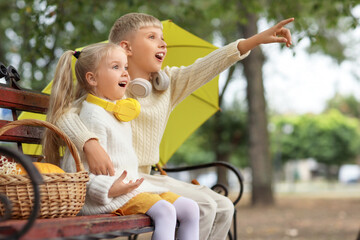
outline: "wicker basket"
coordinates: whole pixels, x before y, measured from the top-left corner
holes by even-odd
[[[54,218],[74,216],[78,214],[82,207],[85,201],[86,191],[86,184],[89,179],[88,173],[84,169],[75,146],[65,134],[57,127],[47,122],[33,119],[25,119],[11,122],[4,126],[0,130],[0,135],[13,128],[22,125],[42,126],[52,130],[64,140],[75,160],[77,171],[76,173],[57,173],[41,174],[45,183],[40,186],[41,204],[38,218]],[[14,175],[0,174],[0,193],[5,194],[12,203],[12,219],[21,219],[28,218],[32,210],[34,196],[31,181],[28,175]],[[0,202],[0,216],[4,215],[4,206]]]

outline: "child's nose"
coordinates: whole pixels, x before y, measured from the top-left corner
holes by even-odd
[[[127,70],[124,70],[121,75],[123,77],[127,77],[129,75]]]
[[[166,42],[163,40],[161,40],[160,44],[160,48],[166,48],[167,46]]]

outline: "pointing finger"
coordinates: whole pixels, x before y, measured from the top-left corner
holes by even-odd
[[[276,28],[280,29],[284,26],[293,21],[294,21],[294,18],[290,18],[283,20],[279,22],[276,26]]]

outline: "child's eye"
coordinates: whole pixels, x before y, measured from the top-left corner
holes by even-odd
[[[150,35],[149,38],[154,39],[155,39],[155,36],[154,35]]]
[[[128,66],[125,66],[124,69],[126,72],[128,70]]]
[[[113,68],[114,69],[119,69],[119,66],[118,65],[114,65]]]

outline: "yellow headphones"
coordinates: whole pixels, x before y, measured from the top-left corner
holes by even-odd
[[[129,98],[121,100],[116,101],[116,104],[102,99],[91,94],[88,94],[86,100],[87,101],[91,103],[95,104],[101,107],[110,112],[113,112],[114,115],[118,120],[126,122],[135,119],[139,115],[141,107],[138,101],[132,98]]]

